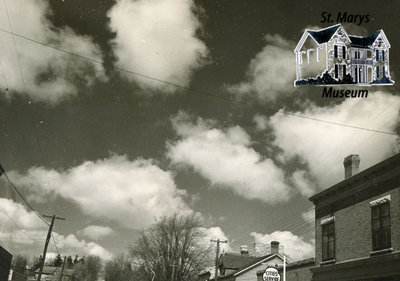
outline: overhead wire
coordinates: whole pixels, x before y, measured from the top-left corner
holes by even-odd
[[[190,87],[186,86],[173,82],[157,78],[128,69],[116,66],[115,69],[121,72],[127,73],[143,78],[173,86],[182,89],[194,92],[199,94],[221,99],[235,103],[239,103],[244,104],[249,106],[255,104],[250,104],[241,102],[236,99],[228,98],[202,91],[190,89]],[[15,33],[15,32],[0,28],[0,31],[4,32],[23,39],[39,44],[46,47],[51,48],[70,55],[78,58],[84,60],[94,63],[98,64],[105,65],[105,62],[100,60],[95,59],[66,50],[62,48],[45,43],[38,40],[33,39],[26,36]],[[346,127],[354,129],[369,131],[377,133],[392,135],[397,135],[396,133],[388,132],[376,129],[368,128],[340,123],[316,118],[302,115],[285,111],[281,112],[286,115],[296,116],[296,117],[334,125]]]
[[[11,24],[7,8],[6,5],[6,9],[11,31],[0,28],[0,32],[1,31],[11,34],[13,39],[13,43],[17,54],[18,64],[19,69],[24,86],[26,92],[25,78],[23,78],[23,74],[20,62],[18,57],[18,53],[16,45],[14,36],[16,36],[24,39],[65,53],[91,62],[99,64],[104,65],[104,62],[80,55],[58,47],[50,45],[28,37],[14,33]],[[311,117],[293,113],[285,111],[281,113],[288,115],[294,116],[300,118],[321,122],[329,124],[335,125],[361,130],[390,135],[397,135],[396,133],[388,132],[380,130],[345,124]],[[178,88],[189,90],[189,87],[180,85],[179,84],[145,75],[134,71],[119,67],[115,67],[116,70],[124,72],[129,73],[136,76],[171,85]],[[15,186],[9,179],[7,175],[5,176],[17,193],[29,208],[43,221],[48,225],[48,224],[37,212],[25,199]],[[237,102],[237,100],[229,99],[216,95],[200,91],[194,91],[200,94],[222,99],[232,102]],[[52,238],[56,248],[57,248],[56,241],[53,235]],[[5,75],[3,68],[3,73],[5,77]]]
[[[3,173],[8,182],[12,187],[14,190],[22,200],[25,204],[27,206],[28,206],[35,215],[48,226],[50,225],[39,213],[25,198],[14,183],[11,180],[5,171]]]

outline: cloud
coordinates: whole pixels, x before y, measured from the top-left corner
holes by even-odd
[[[78,239],[74,234],[70,234],[66,236],[55,233],[54,237],[59,247],[64,248],[70,249],[70,251],[79,255],[95,255],[100,257],[103,259],[110,259],[114,255],[100,245],[94,242],[86,242],[88,241]]]
[[[41,253],[47,234],[48,226],[41,221],[33,212],[27,211],[24,206],[9,199],[0,198],[0,240],[5,248],[14,253],[22,253],[25,255]],[[74,234],[63,235],[53,231],[53,235],[58,248],[62,251],[68,250],[74,254],[82,255],[97,255],[104,259],[108,259],[112,257],[111,253],[100,245],[96,243],[78,239]],[[49,245],[49,252],[57,252],[53,240]],[[52,258],[50,254],[47,258]]]
[[[134,161],[129,161],[126,156],[113,155],[108,158],[95,161],[87,161],[75,167],[62,171],[40,167],[32,167],[24,175],[16,172],[10,173],[15,183],[28,189],[30,193],[35,193],[43,197],[60,196],[77,204],[83,212],[94,217],[115,221],[128,228],[135,229],[145,228],[154,222],[154,218],[171,215],[175,213],[188,214],[192,212],[185,203],[186,191],[177,189],[173,179],[172,173],[161,169],[150,160],[139,159]]]
[[[103,226],[91,225],[86,227],[82,230],[77,232],[79,233],[78,234],[94,240],[107,236],[111,235],[115,233],[110,227],[106,226]]]
[[[272,203],[287,200],[289,196],[289,189],[285,182],[284,172],[274,164],[273,160],[263,157],[251,147],[251,142],[250,137],[240,126],[234,126],[223,129],[218,129],[214,121],[206,120],[199,118],[194,123],[187,114],[180,113],[173,121],[173,126],[179,138],[177,141],[168,144],[168,156],[171,160],[173,164],[184,164],[191,167],[212,183],[214,188],[223,188],[228,189],[241,196],[248,199],[258,199],[268,203]]]
[[[201,25],[194,12],[198,9],[192,0],[118,0],[114,6],[108,11],[109,27],[116,34],[111,43],[117,60],[117,65],[148,76],[182,85],[187,86],[194,71],[204,65],[208,51],[204,43],[196,37],[196,33],[201,29]],[[136,82],[144,89],[160,90],[164,92],[171,93],[175,91],[176,87],[126,73],[125,77]]]
[[[294,89],[293,82],[295,79],[295,57],[293,52],[294,48],[294,42],[288,40],[276,34],[277,35],[266,35],[265,37],[266,45],[251,61],[248,67],[246,75],[246,81],[233,85],[228,85],[227,89],[240,97],[249,96],[255,97],[262,101],[273,101],[279,96],[291,93]]]
[[[200,228],[203,232],[205,236],[204,238],[205,244],[209,246],[213,249],[215,248],[215,243],[214,243],[209,240],[214,239],[227,240],[228,242],[228,243],[221,243],[220,246],[220,251],[223,252],[223,251],[228,252],[232,251],[231,246],[230,246],[228,237],[226,235],[222,230],[220,227],[211,227],[209,228]]]
[[[314,183],[309,177],[306,171],[302,170],[297,170],[292,174],[291,179],[291,181],[296,189],[303,195],[307,197],[311,196],[315,191],[316,188]]]
[[[309,210],[302,213],[302,217],[305,221],[311,223],[309,224],[314,224],[315,220],[315,211],[314,207]]]
[[[298,236],[289,231],[275,231],[269,234],[264,234],[253,232],[250,235],[253,237],[256,244],[256,251],[260,251],[262,249],[261,245],[270,245],[270,241],[280,241],[280,246],[284,246],[284,253],[288,255],[291,258],[297,261],[302,259],[309,258],[314,256],[314,241],[307,242],[300,236]]]
[[[285,114],[281,110],[270,118],[270,123],[274,131],[275,137],[274,144],[282,149],[284,157],[288,160],[298,157],[307,164],[311,176],[318,185],[320,189],[325,188],[344,179],[343,158],[351,154],[359,154],[361,158],[361,170],[379,162],[391,155],[398,149],[396,143],[399,137],[349,128],[297,117]],[[367,99],[347,99],[343,103],[331,106],[321,107],[311,104],[307,109],[295,113],[313,118],[355,126],[371,128],[390,132],[394,132],[395,127],[399,120],[400,97],[378,91],[370,93]],[[301,173],[293,178],[298,186],[307,194],[312,190],[310,185],[301,179],[306,175]]]
[[[105,79],[103,67],[80,59],[67,54],[18,37],[14,36],[16,49],[12,36],[3,32],[0,35],[0,41],[2,48],[0,59],[3,74],[0,80],[0,87],[9,89],[9,95],[25,93],[23,78],[25,82],[27,94],[34,100],[55,104],[66,98],[77,94],[79,85],[89,86],[97,79]],[[67,27],[59,28],[55,27],[49,19],[52,13],[47,0],[15,0],[2,2],[7,5],[13,32],[59,48],[101,61],[101,53],[99,48],[90,37],[78,35],[71,29]],[[5,7],[0,11],[0,28],[11,31]],[[16,54],[18,54],[19,63]]]
[[[253,122],[255,123],[256,127],[257,130],[261,131],[266,130],[268,125],[268,121],[267,117],[266,117],[262,115],[256,114],[253,118]]]

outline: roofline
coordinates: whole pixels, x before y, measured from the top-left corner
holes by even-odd
[[[233,274],[234,278],[243,272],[244,272],[261,263],[273,258],[273,257],[277,257],[276,256],[282,259],[282,262],[284,258],[278,253],[274,253],[274,254],[267,256],[263,259],[250,265],[243,269]]]
[[[304,44],[307,39],[308,36],[310,36],[315,43],[319,46],[323,44],[318,43],[314,37],[308,32],[311,30],[306,29],[303,34],[299,41],[294,50],[294,54],[295,53],[299,52],[301,48]]]
[[[384,166],[390,162],[399,161],[400,161],[400,153],[398,153],[394,155],[358,173],[348,178],[343,180],[324,190],[310,197],[309,196],[309,200],[315,204],[316,201],[320,198],[327,194],[336,189],[338,189],[343,186],[349,184],[351,185],[351,182],[357,181],[376,170]]]
[[[387,43],[388,48],[392,47],[391,46],[387,38],[385,33],[384,33],[383,29],[381,29],[376,32],[379,32],[379,34],[375,39],[373,43],[375,43],[375,42],[379,35],[382,35],[383,40]]]
[[[334,27],[338,26],[342,26],[342,24],[338,23],[340,24],[333,25],[322,29],[316,30],[307,29],[305,30],[314,31],[321,31]]]

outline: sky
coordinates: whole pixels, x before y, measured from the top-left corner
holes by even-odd
[[[55,222],[54,240],[49,247],[49,255],[98,255],[105,259],[127,252],[138,236],[161,217],[175,214],[199,216],[208,239],[226,239],[230,242],[221,246],[224,251],[239,251],[241,245],[247,245],[252,255],[264,254],[272,240],[279,241],[285,252],[294,260],[312,257],[314,253],[313,205],[307,198],[344,179],[343,159],[350,154],[360,154],[362,171],[398,152],[400,95],[397,76],[400,71],[398,19],[399,1],[387,1],[386,6],[377,10],[376,1],[270,1],[108,0],[1,0],[0,7],[0,148],[0,161],[9,178],[38,214],[55,215],[66,218]],[[321,87],[292,87],[295,76],[294,48],[306,28],[323,28],[336,23],[323,23],[321,14],[326,11],[336,16],[337,12],[369,16],[369,22],[343,24],[348,33],[365,37],[382,28],[391,44],[390,70],[395,86],[370,86],[368,99],[323,99]],[[3,175],[0,179],[0,244],[14,254],[40,256],[48,228],[21,199]],[[393,133],[386,134],[346,127],[293,116],[286,112],[321,120]]]

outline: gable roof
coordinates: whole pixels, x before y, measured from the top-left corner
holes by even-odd
[[[338,24],[327,28],[316,31],[312,30],[307,30],[310,35],[316,40],[318,44],[322,44],[328,42],[330,39],[335,33],[339,28],[341,25],[342,24]]]
[[[234,273],[234,276],[237,276],[245,272],[258,265],[275,257],[279,257],[283,262],[284,258],[278,253],[274,253],[276,254],[270,254],[260,258],[258,261],[254,262],[253,263],[246,266],[242,269]]]
[[[47,265],[43,266],[43,269],[42,274],[47,275],[54,275],[54,273],[60,268],[52,266],[45,266]],[[39,273],[40,268],[39,270],[39,268],[35,270],[35,273]]]
[[[329,41],[330,39],[336,32],[341,26],[342,28],[341,24],[336,24],[338,25],[331,26],[323,29],[317,30],[312,30],[306,29],[303,34],[294,51],[294,52],[298,52],[302,47],[308,36],[309,36],[319,45],[320,45]],[[345,31],[346,36],[347,38],[347,34]]]
[[[351,42],[351,46],[365,48],[372,45],[380,33],[380,31],[379,31],[369,36],[364,37],[356,36],[349,35]]]
[[[224,268],[229,269],[233,269],[238,270],[250,264],[252,264],[265,257],[266,256],[260,257],[248,256],[244,256],[239,254],[233,253],[229,253],[229,252],[222,255],[221,256],[220,265],[223,265]]]
[[[221,256],[221,260],[220,264],[223,264],[226,269],[235,270],[225,275],[218,276],[218,279],[227,281],[231,280],[235,280],[235,277],[242,274],[242,273],[246,272],[256,266],[275,257],[278,257],[283,260],[283,257],[279,254],[270,254],[263,256],[259,257],[249,256],[243,256],[239,254],[233,253],[226,253]],[[211,276],[210,280],[214,280],[214,276]]]

